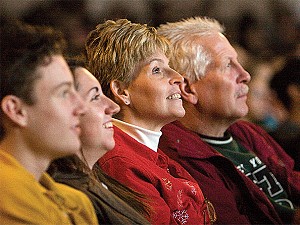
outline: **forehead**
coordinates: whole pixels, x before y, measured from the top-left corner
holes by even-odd
[[[165,54],[161,51],[158,51],[156,52],[149,57],[142,61],[140,64],[145,65],[149,64],[153,62],[156,62],[167,63],[168,65],[169,61],[169,60]]]
[[[226,55],[224,56],[232,57],[237,56],[237,54],[235,50],[224,35],[220,33],[216,33],[207,36],[203,38],[200,38],[198,39],[199,43],[203,45],[205,50],[209,52],[211,54],[216,54],[221,56]]]
[[[56,88],[64,83],[73,83],[73,77],[69,68],[65,60],[62,55],[55,55],[50,57],[46,64],[42,65],[37,68],[37,74],[38,72],[40,78],[38,80],[36,84],[36,85],[40,86],[41,89],[47,90],[51,90]]]
[[[78,92],[86,92],[90,90],[90,89],[94,87],[98,87],[99,90],[101,90],[101,87],[99,81],[86,69],[82,67],[77,67],[74,72],[75,80]]]

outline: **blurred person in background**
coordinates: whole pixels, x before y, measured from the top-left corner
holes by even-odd
[[[274,74],[270,82],[270,86],[276,96],[285,108],[288,114],[286,120],[282,121],[277,128],[270,133],[271,135],[283,148],[295,161],[295,169],[299,171],[300,169],[300,56],[295,56],[287,59],[281,70]]]
[[[32,7],[28,8],[22,16],[22,20],[27,23],[35,25],[41,25],[50,26],[61,31],[64,35],[65,39],[67,42],[67,47],[65,53],[70,56],[77,55],[84,51],[84,47],[85,39],[91,27],[92,22],[89,16],[86,6],[87,0],[57,0],[55,1],[42,1],[36,5]]]
[[[251,80],[249,84],[249,91],[247,99],[247,103],[249,107],[249,111],[245,118],[245,119],[258,125],[268,132],[271,132],[276,129],[279,123],[285,119],[287,114],[286,110],[282,104],[274,96],[270,87],[270,81],[273,75],[283,63],[284,59],[281,59],[276,62],[267,61],[253,64],[251,69],[249,69],[251,72]]]

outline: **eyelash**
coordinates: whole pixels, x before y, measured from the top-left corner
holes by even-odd
[[[65,97],[70,93],[70,90],[68,89],[64,90],[63,89],[62,96]]]
[[[158,67],[154,67],[156,68],[153,68],[152,73],[155,74],[162,72],[160,71],[162,70]]]
[[[98,95],[93,96],[91,100],[91,101],[98,100],[100,98],[100,94],[96,94]]]

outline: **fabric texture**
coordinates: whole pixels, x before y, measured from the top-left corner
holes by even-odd
[[[70,170],[67,172],[60,171],[58,170],[51,174],[51,175],[56,181],[73,187],[85,193],[89,197],[92,202],[96,212],[98,218],[99,224],[133,224],[151,224],[132,208],[117,196],[113,193],[101,185],[97,186],[93,184],[93,182],[89,176],[83,172],[79,171],[74,168],[72,171]]]
[[[180,122],[176,121],[163,127],[159,147],[165,153],[171,158],[180,163],[198,182],[204,194],[214,205],[218,217],[217,224],[281,224],[282,222],[274,208],[264,193],[248,178],[237,169],[234,164],[202,140],[199,135],[185,128]],[[231,126],[228,131],[235,139],[251,152],[255,153],[268,167],[284,187],[294,204],[299,206],[300,182],[299,172],[293,170],[294,162],[283,150],[264,130],[257,126],[248,122],[240,120]],[[282,218],[286,220],[290,220],[290,218]]]
[[[150,149],[137,141],[118,128],[114,126],[114,137],[117,144],[113,150],[109,151],[102,157],[98,161],[101,168],[108,174],[117,180],[144,195],[149,199],[149,203],[153,211],[151,215],[151,224],[204,224],[204,218],[209,225],[207,209],[202,192],[196,182],[184,168],[174,161],[168,158],[159,148],[157,152]]]
[[[75,224],[82,225],[86,224],[91,225],[98,224],[97,218],[91,202],[86,195],[79,191],[63,184],[56,183],[48,174],[44,173],[39,182],[13,157],[3,151],[0,151],[0,165],[1,163],[0,176],[1,181],[0,184],[1,193],[0,191],[0,218],[1,224],[56,224],[73,225]]]

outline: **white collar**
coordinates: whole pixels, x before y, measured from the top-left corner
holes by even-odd
[[[149,148],[156,152],[157,152],[159,140],[162,133],[161,131],[157,132],[153,131],[134,125],[133,125],[117,119],[113,119],[113,124],[120,129],[139,142],[145,145]]]

